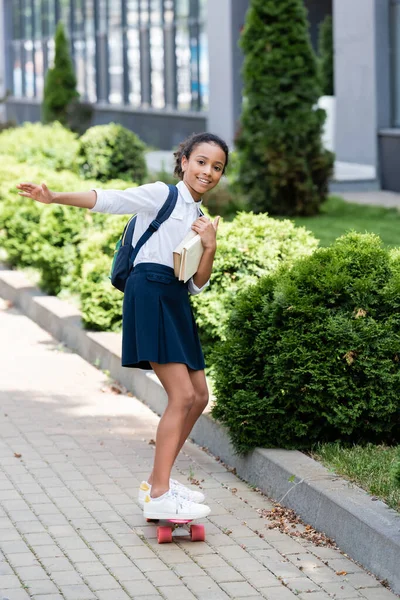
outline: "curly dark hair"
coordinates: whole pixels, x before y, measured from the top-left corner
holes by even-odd
[[[176,152],[173,153],[176,160],[174,174],[177,177],[182,180],[183,178],[183,173],[181,165],[183,155],[188,159],[195,148],[200,144],[205,143],[209,143],[217,145],[224,151],[226,158],[225,167],[224,165],[223,173],[224,175],[229,159],[229,149],[226,143],[221,138],[214,134],[208,133],[200,133],[196,134],[193,134],[180,144]]]

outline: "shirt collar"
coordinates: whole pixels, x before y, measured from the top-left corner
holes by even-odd
[[[185,202],[189,204],[193,204],[194,203],[198,206],[200,207],[202,203],[202,198],[201,200],[196,202],[191,195],[189,190],[186,185],[183,181],[179,181],[177,185],[177,187]]]

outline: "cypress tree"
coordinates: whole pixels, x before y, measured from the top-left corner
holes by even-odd
[[[244,57],[243,77],[244,81],[244,103],[237,143],[239,158],[239,184],[241,191],[248,200],[250,208],[256,212],[264,211],[279,215],[311,215],[317,213],[328,192],[328,183],[333,167],[334,155],[322,148],[321,137],[326,112],[315,107],[321,92],[318,84],[317,63],[309,37],[307,16],[302,0],[251,0],[241,41]]]
[[[320,83],[323,95],[334,96],[334,55],[333,32],[333,26],[332,17],[328,15],[322,22],[319,29],[319,61]]]
[[[79,94],[76,88],[77,82],[72,61],[70,55],[68,42],[62,22],[59,22],[57,28],[55,36],[55,53],[54,66],[47,71],[44,89],[44,95],[42,107],[42,117],[44,123],[49,123],[57,120],[64,125],[67,126],[68,121],[67,112],[68,107],[73,100],[79,98]]]

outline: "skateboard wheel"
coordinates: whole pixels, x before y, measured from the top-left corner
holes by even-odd
[[[166,543],[171,543],[172,541],[172,529],[169,527],[163,526],[165,527],[161,526],[157,528],[157,540],[159,544]]]
[[[205,529],[203,525],[191,525],[190,528],[190,536],[192,541],[205,541]]]

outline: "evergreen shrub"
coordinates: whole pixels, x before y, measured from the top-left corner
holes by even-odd
[[[118,124],[112,123],[106,125],[101,125],[90,128],[80,139],[79,160],[82,175],[86,178],[93,178],[103,182],[108,180],[117,178],[140,184],[144,182],[147,172],[145,157],[144,153],[146,148],[145,144],[132,132]]]
[[[74,208],[57,204],[46,206],[18,195],[15,187],[17,182],[21,181],[21,165],[10,157],[2,156],[3,169],[0,175],[0,246],[6,250],[8,265],[16,267],[33,267],[40,272],[40,287],[48,293],[56,295],[63,289],[68,289],[73,292],[79,291],[82,266],[81,245],[86,238],[91,237],[93,231],[101,227],[105,216]],[[83,181],[76,175],[67,171],[55,172],[40,167],[25,165],[23,171],[23,180],[38,182],[45,181],[49,188],[56,191],[77,191],[101,186],[98,181]],[[126,182],[115,180],[102,187],[125,188]]]
[[[331,15],[327,15],[326,18],[322,22],[319,29],[319,73],[321,90],[323,95],[334,96],[334,52],[333,29],[333,23]]]
[[[400,256],[383,249],[379,238],[375,235],[350,233],[338,239],[334,244],[296,262],[290,270],[286,265],[270,276],[264,277],[237,299],[226,332],[226,341],[216,345],[212,357],[214,363],[216,403],[212,414],[227,425],[234,444],[240,453],[258,447],[310,448],[315,442],[392,443],[400,439],[399,387],[400,383]]]
[[[111,285],[109,277],[115,246],[130,215],[119,215],[97,214],[97,226],[90,236],[80,247],[82,259],[82,267],[80,293],[81,310],[84,326],[88,329],[98,331],[120,331],[122,323],[122,307],[123,295]]]
[[[67,169],[78,173],[77,156],[79,145],[76,134],[65,128],[58,121],[48,125],[44,125],[40,123],[25,123],[21,126],[3,131],[0,135],[0,154],[6,154],[21,162],[36,165],[57,171]]]
[[[66,36],[63,23],[60,21],[57,26],[55,37],[55,49],[54,66],[47,71],[45,80],[42,109],[42,115],[44,123],[48,123],[57,121],[66,126],[68,123],[67,111],[70,104],[80,96],[77,90],[77,82],[70,54],[68,40]]]
[[[392,477],[395,484],[400,488],[400,454],[399,457],[396,463],[394,464],[392,472]]]
[[[334,155],[323,149],[321,138],[326,112],[316,107],[320,92],[318,83],[317,64],[309,37],[307,16],[302,0],[251,0],[241,41],[241,46],[245,54],[243,71],[244,89],[244,101],[240,129],[236,142],[240,165],[238,182],[242,194],[247,198],[251,210],[276,215],[299,215],[308,216],[318,213],[320,205],[327,197],[329,179],[333,171]]]
[[[192,303],[205,351],[218,340],[224,339],[227,320],[239,291],[257,282],[260,276],[273,272],[283,263],[292,264],[295,259],[312,253],[319,243],[304,227],[295,227],[291,221],[273,219],[264,214],[239,213],[231,223],[220,222],[218,233],[218,250],[215,257],[211,279],[211,285],[199,295],[192,297]]]

